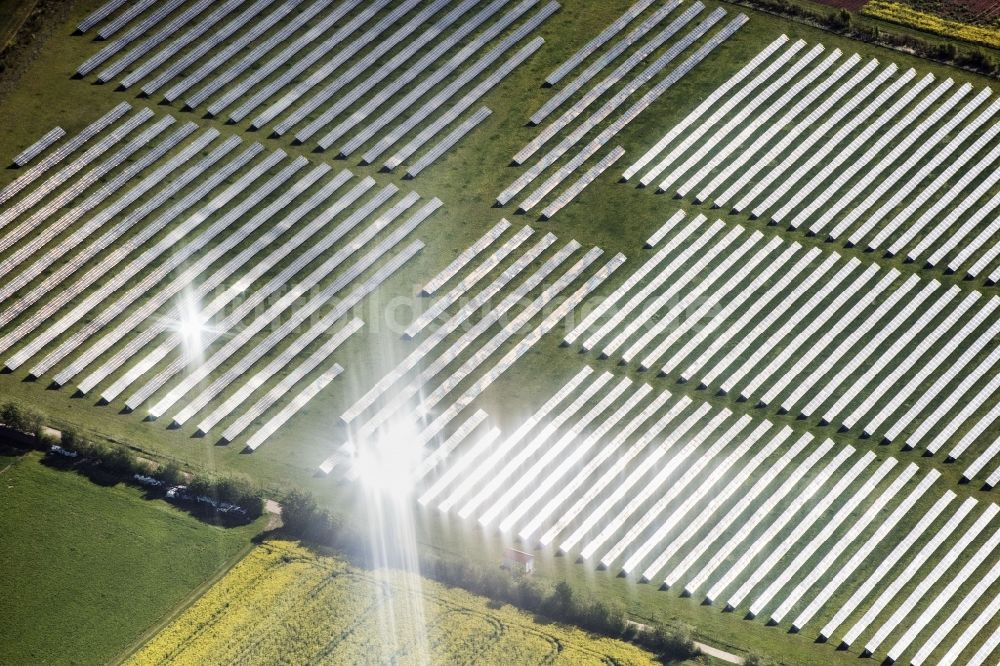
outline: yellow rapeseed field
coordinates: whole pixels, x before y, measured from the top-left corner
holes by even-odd
[[[862,13],[895,23],[928,32],[1000,49],[1000,26],[979,26],[946,19],[913,8],[901,3],[884,0],[871,0],[862,8]]]
[[[269,541],[259,546],[198,600],[127,661],[130,666],[149,666],[163,664],[412,664],[426,662],[456,664],[654,664],[651,655],[628,643],[592,636],[569,626],[536,623],[531,616],[510,607],[491,608],[485,599],[398,571],[363,571],[335,558],[319,556],[290,541]]]

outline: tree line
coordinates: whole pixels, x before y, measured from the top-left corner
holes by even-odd
[[[76,464],[85,466],[87,472],[99,471],[103,476],[125,483],[136,484],[136,474],[157,481],[164,492],[171,487],[185,485],[188,494],[195,497],[206,497],[215,502],[236,505],[244,509],[248,518],[254,519],[262,515],[264,502],[261,488],[246,477],[232,475],[188,474],[174,461],[161,464],[141,458],[130,448],[123,445],[90,441],[71,428],[63,428],[57,438],[44,428],[45,418],[40,412],[12,403],[5,403],[0,408],[0,422],[7,428],[33,440],[39,449],[50,452],[53,445],[57,445],[67,452],[76,454],[79,460]]]
[[[527,575],[512,574],[497,567],[486,567],[463,559],[422,553],[419,558],[421,575],[446,585],[460,588],[500,603],[506,603],[547,619],[577,626],[593,633],[634,643],[654,653],[663,661],[682,661],[700,655],[689,627],[676,627],[661,621],[654,621],[642,627],[628,621],[623,607],[594,598],[575,589],[565,581],[552,584]],[[300,490],[292,490],[282,501],[282,519],[285,532],[308,543],[333,548],[355,562],[367,564],[366,540],[334,514],[319,507],[314,497]]]
[[[919,56],[945,64],[957,66],[972,71],[994,77],[1000,76],[1000,62],[976,48],[960,49],[951,42],[933,43],[912,35],[881,30],[876,26],[854,23],[852,13],[844,9],[826,12],[805,6],[791,0],[730,0],[735,3],[814,25],[859,41],[914,53]]]

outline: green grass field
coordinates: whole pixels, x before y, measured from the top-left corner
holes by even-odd
[[[200,587],[248,551],[251,537],[261,529],[260,523],[234,529],[212,527],[160,500],[144,500],[141,491],[130,487],[97,485],[81,475],[48,467],[36,452],[19,455],[7,448],[0,452],[0,555],[3,563],[0,579],[0,613],[5,617],[0,635],[0,664],[97,664],[112,661],[181,605]]]
[[[721,4],[732,15],[744,10],[752,21],[615,139],[626,149],[626,157],[548,224],[514,216],[512,205],[500,211],[489,207],[495,197],[520,171],[506,167],[511,155],[537,132],[523,122],[550,94],[537,83],[578,46],[617,16],[628,3],[570,1],[540,29],[547,45],[483,100],[494,114],[453,152],[411,183],[328,155],[316,155],[283,139],[269,139],[263,132],[243,134],[243,125],[233,126],[113,91],[112,87],[70,80],[70,72],[97,48],[88,37],[70,37],[74,24],[101,2],[85,0],[78,6],[0,109],[10,130],[0,135],[0,155],[11,156],[58,123],[71,134],[121,100],[232,133],[342,168],[444,200],[445,206],[420,235],[429,244],[417,261],[405,268],[379,298],[412,293],[414,286],[438,269],[503,216],[554,233],[563,241],[573,238],[604,249],[607,257],[621,250],[630,258],[624,269],[597,292],[606,295],[643,259],[639,249],[650,233],[678,208],[714,216],[722,213],[616,183],[618,172],[762,47],[780,33],[870,57],[982,87],[992,83],[988,79],[854,41],[728,3],[708,2],[710,8]],[[192,439],[190,429],[167,431],[165,422],[143,423],[141,413],[118,415],[119,404],[96,408],[93,397],[72,399],[69,390],[47,391],[45,381],[22,382],[22,374],[0,375],[0,396],[42,410],[55,426],[72,425],[88,436],[130,444],[155,457],[176,458],[196,469],[244,473],[264,482],[276,493],[292,485],[314,492],[330,507],[363,523],[359,497],[351,487],[315,476],[316,466],[344,436],[334,420],[353,399],[392,366],[404,346],[393,336],[352,339],[337,356],[349,374],[315,399],[258,452],[242,456],[236,447],[219,447],[210,439]],[[771,654],[789,664],[855,663],[858,654],[814,645],[812,634],[793,635],[698,605],[698,600],[686,599],[576,564],[570,558],[540,557],[541,576],[566,579],[610,598],[621,599],[637,619],[660,615],[695,625],[700,640],[722,646]],[[559,348],[560,329],[549,335],[477,402],[506,428],[518,421],[576,372],[582,360],[574,351]],[[486,562],[494,562],[501,540],[430,514],[423,516],[418,537],[423,545]],[[121,639],[100,653],[110,655],[157,619],[238,550],[247,535],[224,532],[225,541],[203,554],[202,568],[164,597],[158,612],[117,632]],[[974,487],[956,485],[962,466],[878,446],[876,440],[859,441],[855,435],[768,412],[767,417],[800,432],[811,429],[818,435],[940,469],[944,476],[937,488],[954,488],[961,497],[977,493]],[[144,503],[129,490],[96,488],[77,476],[65,475],[57,483],[80,483],[79,492],[103,493],[110,501],[129,497],[137,509],[153,505],[172,517],[175,512],[164,505]],[[764,415],[750,405],[671,383],[668,389],[743,413]],[[184,528],[150,527],[166,553],[173,540],[209,528],[193,522]],[[933,275],[898,258],[881,262],[909,274]],[[784,231],[736,215],[730,219],[774,236]],[[936,270],[932,277],[967,291],[974,286]],[[831,248],[821,240],[796,233],[793,238],[807,247]],[[640,381],[654,381],[650,376],[627,368],[612,369]],[[841,254],[871,261],[860,249],[836,248]],[[95,518],[116,515],[113,503],[94,510]],[[14,171],[0,171],[0,186],[15,178]],[[8,485],[7,475],[26,467],[24,460],[0,477]],[[34,529],[31,521],[17,518],[17,529]],[[121,622],[132,621],[138,613],[116,613]],[[27,465],[40,476],[55,473],[36,465]],[[163,570],[141,577],[154,585]],[[133,563],[168,568],[169,561]],[[77,532],[84,539],[93,528]],[[118,558],[124,550],[108,548]]]

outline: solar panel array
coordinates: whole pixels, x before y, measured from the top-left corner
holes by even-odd
[[[1000,129],[993,93],[781,35],[715,89],[624,171],[623,179],[845,242],[849,251],[747,222],[677,211],[656,228],[624,272],[626,257],[501,219],[419,285],[423,298],[380,374],[342,404],[344,435],[319,470],[356,477],[355,458],[407,424],[418,503],[527,547],[548,549],[712,604],[894,661],[983,664],[1000,643],[1000,506],[936,487],[942,471],[886,455],[879,442],[957,462],[963,478],[991,488],[1000,483],[1000,299],[983,288],[849,250],[856,246],[997,283]],[[416,237],[443,202],[301,157],[123,102],[71,137],[57,127],[15,157],[18,176],[0,191],[0,350],[6,367],[184,429],[256,450],[346,372],[340,361],[369,333],[356,308],[411,265],[424,246]],[[102,40],[76,73],[257,130],[415,178],[493,114],[481,100],[536,54],[545,42],[534,34],[560,6],[544,0],[136,0],[111,0],[77,26]],[[748,21],[698,2],[639,0],[545,77],[552,94],[529,118],[538,132],[512,159],[521,172],[495,201],[550,219],[625,155],[613,139]],[[482,408],[499,379],[546,341],[592,354],[564,384],[515,419],[494,421]]]
[[[982,623],[966,638],[957,623],[976,628],[973,607],[986,600],[1000,570],[990,557],[1000,536],[1000,506],[968,499],[957,507],[955,492],[934,490],[941,473],[851,447],[680,395],[585,366],[511,433],[490,427],[485,413],[473,413],[438,450],[429,444],[422,450],[417,501],[530,545],[540,545],[684,595],[703,596],[707,602],[728,609],[747,609],[748,615],[851,644],[862,638],[869,654],[914,654],[913,663],[942,646],[958,653],[984,628]],[[867,561],[880,563],[873,572]]]
[[[125,90],[138,85],[146,97],[162,92],[163,100],[239,123],[247,122],[250,129],[269,128],[273,135],[291,135],[297,143],[310,143],[323,150],[336,149],[344,156],[360,153],[366,165],[380,159],[389,171],[406,162],[412,164],[407,173],[412,178],[486,118],[482,110],[474,111],[474,105],[538,50],[544,41],[530,35],[560,8],[557,2],[494,0],[487,4],[469,0],[372,0],[228,0],[214,4],[208,0],[173,0],[165,3],[137,3],[126,8],[105,6],[79,25],[81,33],[96,27],[103,40],[118,34],[78,68],[77,75],[105,83],[115,81]]]
[[[55,127],[12,159],[12,164],[18,168],[23,167],[43,152],[58,140],[65,135],[65,130],[60,127]]]
[[[400,414],[410,414],[420,442],[434,441],[461,412],[588,296],[623,264],[622,254],[603,261],[600,247],[585,251],[575,239],[561,245],[551,232],[539,238],[529,225],[515,231],[503,220],[427,284],[423,292],[429,295],[451,285],[446,291],[432,300],[406,330],[405,337],[412,342],[411,350],[340,416],[349,427],[350,440],[320,466],[328,474],[349,457],[352,450],[376,440],[387,427],[395,427]],[[486,258],[478,257],[495,247]]]
[[[1000,143],[1000,101],[990,100],[992,92],[926,75],[854,56],[846,57],[836,49],[823,58],[824,47],[781,37],[756,56],[669,131],[622,174],[624,178],[699,202],[706,202],[856,246],[995,283],[1000,279],[997,211],[1000,204]]]
[[[105,403],[124,395],[126,408],[135,410],[148,401],[151,416],[170,413],[174,427],[208,411],[199,426],[202,433],[230,416],[236,407],[254,398],[253,408],[227,429],[229,441],[246,430],[252,450],[340,372],[327,369],[315,380],[312,373],[363,324],[347,314],[421,251],[422,242],[408,238],[442,205],[436,198],[424,202],[416,192],[402,194],[394,184],[379,188],[373,180],[297,158],[206,129],[121,104],[32,166],[0,192],[9,205],[2,211],[0,246],[9,250],[0,267],[3,274],[0,345],[8,372],[27,367],[29,377],[52,377],[53,386],[75,385],[81,395],[97,390]],[[293,401],[281,405],[300,382],[311,382]],[[262,425],[256,423],[276,407],[279,411]]]
[[[991,428],[1000,415],[1000,387],[995,378],[1000,360],[998,298],[872,264],[735,225],[677,213],[649,240],[650,256],[565,337],[565,342],[670,378],[731,394],[738,399],[896,443],[906,448],[921,448],[932,454],[947,450],[951,458],[990,451]]]
[[[561,139],[496,197],[497,204],[504,207],[523,192],[528,192],[518,205],[518,212],[528,212],[537,206],[588,160],[601,151],[608,142],[723,42],[738,31],[749,20],[743,13],[725,23],[726,11],[719,7],[705,15],[705,6],[697,1],[678,10],[680,2],[675,0],[648,12],[651,3],[639,2],[560,66],[545,82],[555,84],[582,63],[593,58],[593,62],[550,98],[531,118],[531,124],[539,124],[561,107],[570,104],[558,117],[546,126],[513,157],[513,164],[523,166],[550,141]],[[548,219],[586,187],[604,168],[588,169],[581,179],[574,182],[545,207],[541,218]],[[636,27],[602,53],[598,53],[600,46],[608,42],[629,23],[643,18]],[[620,147],[616,147],[598,159],[597,164],[605,167],[618,158]],[[628,57],[593,86],[589,83],[626,53]],[[532,190],[526,189],[547,170],[550,176]],[[627,103],[627,107],[619,116],[611,116]],[[631,73],[642,65],[637,75]]]

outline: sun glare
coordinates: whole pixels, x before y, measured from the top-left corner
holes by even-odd
[[[189,289],[185,289],[179,296],[176,303],[176,317],[171,324],[171,328],[177,332],[180,336],[185,359],[189,365],[197,365],[203,360],[206,343],[204,335],[208,329],[202,322],[201,304],[197,296]]]
[[[409,495],[416,480],[414,475],[420,459],[420,447],[417,443],[418,430],[416,426],[404,419],[389,424],[381,430],[373,441],[359,443],[353,450],[353,471],[361,483],[366,487],[392,497],[401,498]]]

